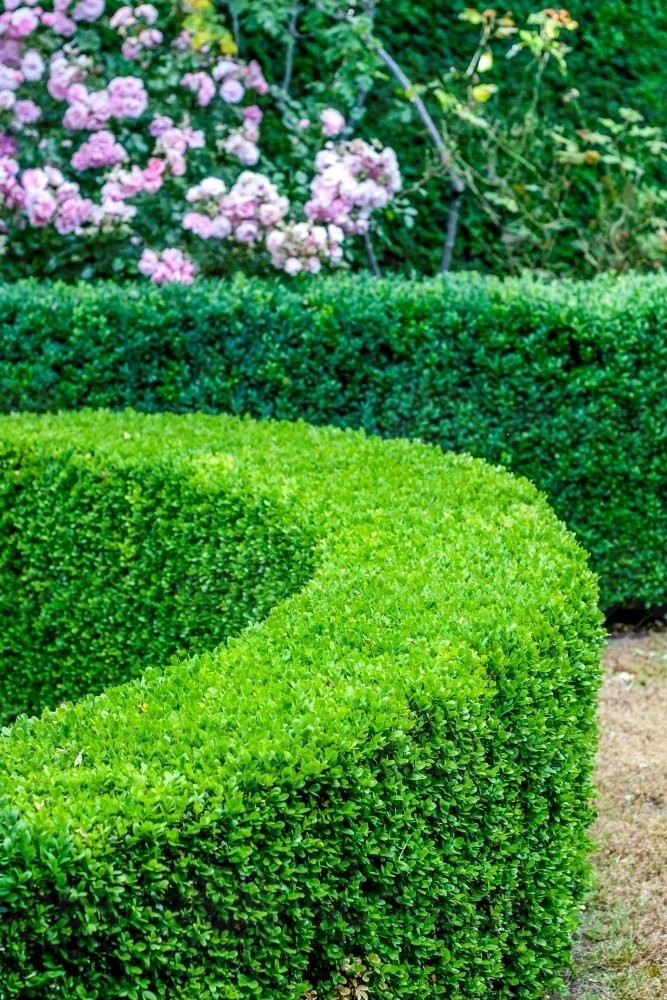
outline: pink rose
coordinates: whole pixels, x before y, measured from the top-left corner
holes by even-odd
[[[18,151],[17,141],[14,137],[0,133],[0,158],[11,157],[15,156]]]
[[[150,49],[154,48],[161,44],[163,40],[163,33],[158,29],[148,28],[141,31],[138,37],[139,41],[145,48]]]
[[[237,104],[242,100],[245,93],[245,89],[239,81],[228,77],[223,83],[220,89],[220,95],[226,103]]]
[[[76,31],[77,27],[75,22],[60,12],[56,12],[43,14],[41,19],[43,24],[52,28],[53,31],[63,37],[71,37]]]
[[[241,110],[246,121],[250,122],[258,126],[261,122],[263,117],[263,111],[256,105],[249,105]]]
[[[13,91],[4,89],[0,91],[0,110],[10,110],[16,102],[16,98]]]
[[[109,26],[113,29],[130,26],[137,22],[131,7],[127,6],[122,6],[117,9],[110,19]]]
[[[236,63],[228,59],[222,59],[214,67],[212,71],[212,76],[215,81],[219,81],[233,75],[234,76],[238,76],[241,68]]]
[[[190,231],[202,239],[209,239],[212,234],[212,221],[209,217],[197,212],[188,212],[183,216],[182,225],[185,230]]]
[[[267,235],[266,244],[269,253],[274,254],[281,250],[285,242],[286,238],[285,233],[279,230],[273,230]]]
[[[259,230],[256,222],[248,220],[240,223],[235,230],[235,237],[238,242],[248,244],[253,242],[259,237]]]
[[[125,59],[132,60],[137,60],[142,52],[142,47],[137,38],[130,38],[123,41],[121,48],[122,55]]]
[[[291,276],[294,276],[303,270],[303,266],[300,260],[295,257],[289,257],[284,264],[284,269],[287,274]]]
[[[143,250],[142,255],[137,265],[139,271],[146,276],[151,276],[158,267],[159,261],[157,254],[152,250],[146,248]]]
[[[162,188],[163,184],[163,179],[162,175],[165,169],[165,162],[155,157],[149,159],[147,167],[143,171],[143,187],[146,192],[150,194],[154,194]]]
[[[21,60],[20,51],[20,42],[14,39],[5,38],[0,41],[0,62],[13,67],[19,64]],[[0,21],[0,24],[5,23]]]
[[[137,17],[141,18],[150,25],[154,24],[158,17],[158,11],[151,3],[144,3],[135,8],[134,12]]]
[[[16,90],[23,81],[23,75],[22,73],[3,64],[0,64],[0,89],[5,90]]]
[[[85,128],[88,120],[88,109],[85,104],[75,103],[69,106],[62,119],[63,126],[69,130],[80,130]]]
[[[44,227],[50,222],[57,209],[57,202],[49,190],[33,190],[26,193],[25,207],[27,211],[30,224],[36,227]]]
[[[251,60],[248,66],[246,76],[246,86],[250,89],[255,89],[260,96],[266,94],[268,90],[268,85],[264,77],[259,63],[255,60]]]
[[[170,129],[173,125],[173,120],[167,116],[155,115],[149,127],[149,131],[152,136],[157,138]]]
[[[92,213],[93,203],[91,199],[81,197],[78,193],[72,193],[72,196],[61,201],[57,217],[54,224],[56,229],[62,236],[73,232],[89,219]]]
[[[322,132],[325,136],[330,137],[337,135],[345,128],[345,120],[340,112],[333,108],[326,108],[320,115],[320,120],[322,123]]]
[[[29,50],[24,54],[20,64],[23,75],[26,80],[30,82],[34,82],[40,80],[44,73],[45,69],[45,64],[39,52],[35,50]]]
[[[41,110],[39,106],[31,100],[18,100],[14,105],[13,110],[16,117],[21,124],[30,124],[36,122],[41,116]]]
[[[14,33],[23,38],[28,36],[35,30],[39,23],[39,16],[33,10],[28,7],[20,7],[15,10],[11,17],[11,25]]]
[[[111,112],[113,116],[119,119],[126,118],[138,118],[145,112],[148,100],[143,81],[136,77],[130,76],[126,77],[116,77],[108,84],[108,91],[110,96]]]
[[[81,0],[75,7],[72,13],[73,20],[80,21],[95,22],[104,12],[105,4],[105,0]]]

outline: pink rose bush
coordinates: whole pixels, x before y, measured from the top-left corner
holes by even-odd
[[[85,256],[85,244],[105,241],[134,260],[137,270],[156,284],[193,282],[197,268],[193,256],[208,262],[209,272],[232,246],[241,254],[261,256],[286,275],[315,274],[324,266],[342,263],[345,237],[368,232],[373,211],[383,210],[402,187],[395,153],[352,138],[344,117],[335,107],[309,108],[312,118],[295,116],[292,131],[305,134],[318,114],[325,148],[316,153],[309,199],[303,208],[293,204],[274,179],[275,169],[262,161],[261,132],[265,113],[278,114],[272,91],[257,60],[241,61],[224,29],[215,27],[210,37],[190,25],[193,6],[115,5],[112,0],[43,0],[43,6],[29,0],[0,0],[0,151],[0,239],[28,240],[30,232],[63,255]],[[308,169],[300,146],[297,170]],[[179,242],[160,251],[150,245]]]

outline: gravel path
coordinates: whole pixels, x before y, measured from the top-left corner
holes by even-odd
[[[604,657],[605,679],[600,701],[601,737],[597,768],[598,818],[591,832],[597,847],[593,858],[599,885],[587,908],[575,954],[576,976],[569,986],[569,996],[589,1000],[665,1000],[667,996],[667,632],[656,632],[643,636],[633,635],[611,639]]]

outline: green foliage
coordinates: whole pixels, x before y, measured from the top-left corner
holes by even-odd
[[[450,189],[445,172],[437,169],[431,144],[413,106],[392,77],[371,61],[357,34],[321,13],[331,6],[359,11],[365,6],[307,0],[297,3],[260,0],[230,0],[229,8],[239,15],[241,53],[258,55],[275,85],[281,86],[289,49],[293,49],[294,61],[290,97],[300,103],[326,94],[355,124],[360,134],[396,147],[410,194],[406,199],[417,214],[413,228],[404,226],[405,212],[396,217],[392,211],[379,218],[374,241],[383,266],[406,274],[434,274],[441,259]],[[563,77],[553,58],[542,76],[542,104],[548,127],[566,125],[571,138],[577,128],[597,129],[599,117],[617,118],[621,107],[632,108],[645,116],[648,128],[664,125],[665,64],[664,53],[667,43],[667,8],[657,0],[575,0],[567,5],[580,27],[562,36],[572,50],[567,53],[568,77]],[[375,34],[406,71],[411,81],[420,88],[445,77],[452,67],[465,68],[476,49],[479,27],[458,17],[470,5],[463,0],[380,0],[375,9]],[[461,227],[454,260],[455,267],[498,271],[503,226],[494,221],[470,191],[463,200]],[[532,93],[529,51],[509,61],[498,53],[492,75],[499,92],[492,102],[492,112],[504,125],[515,124],[530,107]],[[269,114],[263,124],[263,148],[279,168],[288,171],[287,158],[280,147],[280,130]],[[581,252],[572,252],[567,231],[558,241],[566,244],[563,263],[570,274],[586,275],[591,265]],[[574,214],[576,223],[585,227],[590,220],[589,205],[596,199],[582,170],[576,196],[583,212]],[[511,5],[515,22],[522,30],[540,5],[526,0]],[[531,144],[537,166],[554,163],[550,143],[541,151],[538,135]],[[565,104],[562,100],[574,86],[581,92],[578,102]],[[435,118],[439,107],[430,90],[423,95]],[[287,29],[295,11],[297,39]],[[363,252],[356,252],[356,266],[364,266]],[[593,176],[597,182],[603,173],[595,169]],[[550,188],[548,171],[542,182]],[[289,192],[298,202],[298,190]],[[496,7],[499,16],[508,8]]]
[[[232,522],[230,495],[247,506],[268,563],[263,579],[281,578],[290,546],[301,568],[313,561],[307,582],[257,623],[215,650],[161,669],[157,661],[138,679],[4,730],[0,752],[0,999],[40,1000],[297,998],[314,988],[320,997],[424,997],[535,1000],[557,984],[588,877],[585,859],[601,636],[595,581],[582,550],[531,484],[467,456],[445,455],[429,446],[295,424],[254,423],[225,417],[85,413],[52,417],[18,416],[0,419],[0,438],[16,464],[4,466],[7,518],[18,505],[16,550],[32,551],[37,524],[70,526],[71,544],[103,549],[114,587],[126,557],[128,497],[149,496],[159,517],[172,525],[173,566],[220,509],[223,526]],[[81,581],[55,630],[67,635],[101,582],[95,560],[80,559]],[[136,520],[136,575],[160,570],[150,541],[156,529],[148,517]],[[165,622],[172,597],[153,589],[155,620]],[[252,579],[261,560],[243,546],[238,557]],[[287,544],[268,545],[273,523],[281,539],[288,523],[296,527]],[[87,680],[98,660],[93,648],[80,669]],[[70,557],[59,539],[53,563],[69,565]],[[45,569],[45,601],[51,602],[51,567]],[[159,549],[170,533],[166,524],[158,529]]]
[[[31,453],[29,438],[21,449],[0,444],[0,612],[3,624],[0,640],[0,724],[22,712],[31,714],[137,676],[147,664],[168,662],[171,656],[216,645],[248,624],[262,619],[272,605],[302,584],[310,571],[309,549],[282,498],[255,487],[237,469],[219,470],[214,491],[208,488],[206,468],[183,471],[160,463],[160,443],[138,441],[127,462],[96,460],[93,450],[74,458],[68,453]]]
[[[667,284],[664,278],[599,279],[592,283],[544,283],[526,279],[504,281],[464,275],[426,282],[341,278],[287,286],[256,280],[199,284],[192,289],[20,284],[0,286],[0,400],[5,411],[76,409],[87,406],[149,410],[226,412],[359,428],[387,437],[416,437],[504,464],[535,482],[588,550],[602,579],[602,608],[633,599],[659,605],[667,592],[667,466],[666,462]]]
[[[582,106],[578,89],[563,85],[562,112],[543,112],[543,75],[554,59],[564,77],[570,48],[562,39],[563,32],[576,32],[578,25],[563,10],[551,9],[528,18],[530,30],[519,30],[510,16],[499,18],[494,10],[478,11],[471,7],[459,17],[479,27],[478,47],[465,71],[452,67],[433,90],[442,108],[444,134],[458,170],[486,219],[478,228],[479,252],[502,273],[520,273],[526,269],[548,273],[592,275],[614,270],[648,270],[661,267],[667,255],[667,154],[662,128],[648,126],[640,113],[621,106],[617,119],[602,117],[591,119]],[[493,80],[498,67],[526,49],[533,55],[523,101],[512,93],[495,100],[499,87]]]

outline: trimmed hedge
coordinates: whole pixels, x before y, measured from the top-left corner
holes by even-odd
[[[297,998],[313,987],[322,998],[358,981],[365,966],[369,997],[538,998],[557,983],[587,881],[586,833],[602,633],[594,578],[583,551],[528,482],[466,456],[444,455],[434,447],[301,424],[261,424],[224,417],[89,413],[1,418],[4,551],[12,551],[13,577],[6,562],[0,578],[17,645],[13,702],[23,682],[33,692],[37,653],[55,686],[136,669],[135,635],[145,637],[147,665],[142,677],[32,719],[22,716],[0,739],[0,1000]],[[262,623],[252,625],[214,650],[161,669],[155,651],[200,642],[277,602]],[[239,562],[249,579],[240,583],[241,615],[223,613],[224,626],[203,618],[215,615],[244,574],[227,568],[233,535],[240,540]],[[220,512],[220,553],[201,546]],[[131,582],[148,580],[154,618]],[[99,612],[90,603],[105,578],[110,582]],[[36,534],[55,531],[49,561]],[[191,590],[179,590],[179,576],[195,566]],[[187,602],[202,581],[218,592]],[[75,653],[61,665],[70,640]]]
[[[592,556],[592,566],[601,576],[601,603],[604,610],[626,603],[662,604],[667,594],[667,281],[664,277],[549,284],[528,280],[503,282],[467,275],[423,283],[339,277],[295,286],[248,280],[160,290],[134,286],[0,285],[0,404],[7,411],[94,407],[244,413],[259,418],[303,418],[312,423],[359,428],[388,437],[415,437],[505,465],[535,482]]]

